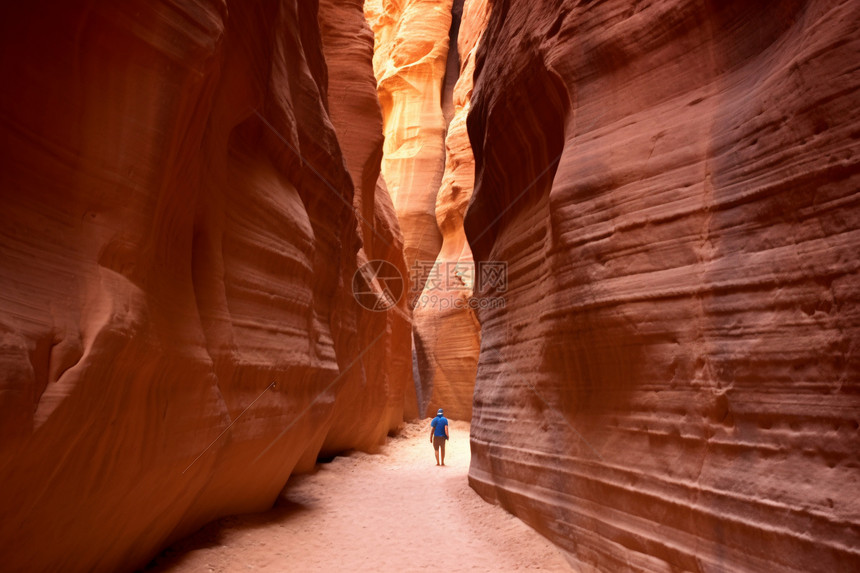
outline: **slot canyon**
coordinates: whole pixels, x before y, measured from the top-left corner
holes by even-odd
[[[425,431],[439,407],[453,423],[464,485],[481,504],[456,499],[478,512],[486,504],[513,520],[505,535],[531,533],[561,553],[569,571],[860,572],[860,2],[851,0],[124,0],[7,3],[0,27],[0,134],[0,571],[134,571],[147,567],[161,552],[221,518],[270,511],[297,482],[347,490],[352,471],[403,450],[403,434],[422,438],[421,469],[391,462],[381,472],[437,472]],[[384,520],[431,534],[422,515],[394,513]],[[462,570],[500,570],[475,555]],[[318,470],[344,457],[342,475]],[[390,482],[361,477],[361,488]]]

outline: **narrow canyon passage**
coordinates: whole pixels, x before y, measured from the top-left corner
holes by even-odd
[[[172,571],[512,570],[534,568],[602,573],[860,573],[860,57],[860,0],[600,0],[37,0],[9,3],[0,24],[0,415],[0,573]],[[422,418],[441,409],[456,421],[448,467],[436,468]]]
[[[316,473],[292,477],[275,508],[265,513],[225,518],[209,525],[163,552],[148,571],[181,572],[266,570],[271,571],[330,571],[364,569],[375,571],[506,571],[524,569],[571,571],[561,551],[516,518],[496,506],[485,503],[467,484],[469,461],[469,423],[454,421],[444,467],[436,467],[425,421],[409,424],[401,434],[391,439],[379,455],[354,453],[320,465]]]

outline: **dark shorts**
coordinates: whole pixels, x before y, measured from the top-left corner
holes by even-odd
[[[446,437],[442,436],[436,436],[434,435],[433,445],[435,450],[438,450],[440,447],[444,450],[446,439]]]

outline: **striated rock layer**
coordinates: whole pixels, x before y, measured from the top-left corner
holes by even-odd
[[[449,30],[452,20],[452,0],[365,0],[364,11],[375,36],[373,61],[379,99],[382,109],[385,139],[382,172],[391,195],[403,234],[406,260],[410,270],[410,298],[415,300],[423,287],[427,267],[431,266],[439,251],[441,238],[436,226],[435,203],[445,165],[444,138],[445,124],[442,110],[441,97],[448,53]]]
[[[418,364],[423,391],[424,415],[433,415],[438,407],[444,407],[447,416],[455,419],[470,420],[480,341],[479,325],[472,306],[474,289],[475,267],[463,227],[463,218],[472,193],[474,178],[474,160],[468,138],[466,119],[469,110],[477,44],[487,22],[489,8],[486,0],[467,0],[463,3],[455,3],[455,24],[459,19],[459,31],[454,58],[460,60],[457,80],[451,91],[451,119],[448,124],[445,147],[445,170],[436,200],[436,219],[442,238],[441,249],[414,308],[414,326],[415,346],[420,352]]]
[[[392,263],[403,278],[408,274],[403,252],[403,240],[393,205],[380,172],[383,145],[382,116],[376,93],[376,81],[372,70],[373,34],[364,18],[362,0],[320,0],[319,20],[328,72],[328,108],[355,190],[354,205],[358,222],[355,246],[357,257],[342,258],[340,303],[334,314],[342,319],[333,321],[334,339],[344,349],[338,355],[344,382],[338,393],[332,423],[323,446],[323,453],[328,455],[352,448],[373,450],[388,430],[397,427],[404,418],[413,419],[418,416],[416,396],[412,376],[411,335],[411,316],[407,298],[402,291],[398,305],[386,312],[356,306],[352,295],[353,277],[360,266],[372,260],[383,260]],[[351,368],[350,363],[366,351],[369,355]],[[385,287],[377,282],[372,289],[380,293]]]
[[[269,508],[292,471],[310,466],[321,449],[372,448],[399,423],[411,366],[407,302],[385,313],[365,312],[351,295],[354,272],[370,257],[387,260],[405,272],[398,226],[384,187],[377,185],[382,121],[373,94],[368,32],[358,2],[303,2],[199,2],[108,2],[24,3],[7,8],[2,25],[0,123],[2,152],[0,230],[0,551],[4,570],[120,570],[142,565],[161,546],[219,515]],[[380,288],[371,275],[359,274],[367,289]],[[338,77],[328,81],[327,61]]]
[[[476,163],[476,184],[464,225],[475,260],[508,262],[506,306],[480,310],[481,350],[473,411],[471,485],[484,497],[495,500],[568,549],[584,571],[855,571],[860,569],[860,366],[857,343],[860,338],[860,144],[859,4],[851,1],[726,2],[710,3],[670,0],[643,3],[497,0],[480,45],[468,128]]]

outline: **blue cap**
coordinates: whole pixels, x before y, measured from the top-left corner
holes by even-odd
[[[437,415],[442,415],[443,413],[443,409],[441,408],[437,411]]]

